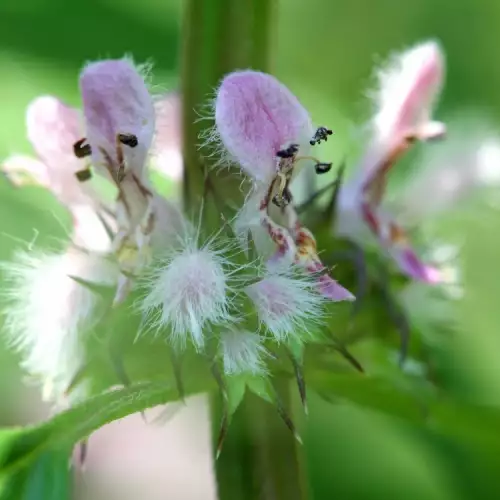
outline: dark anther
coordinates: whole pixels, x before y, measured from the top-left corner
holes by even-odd
[[[332,130],[328,129],[325,127],[319,127],[310,141],[310,144],[314,146],[316,144],[320,144],[322,140],[327,141],[328,137],[328,136],[333,134]]]
[[[276,153],[276,156],[280,158],[291,158],[298,152],[299,146],[296,144],[291,144],[287,149],[281,150]]]
[[[86,143],[86,138],[83,138],[74,143],[73,148],[74,153],[77,158],[84,158],[91,155],[92,151],[90,145]]]
[[[317,163],[315,166],[315,170],[317,174],[321,174],[326,173],[330,171],[332,167],[332,163]]]
[[[92,173],[90,169],[88,168],[76,172],[75,174],[79,182],[84,182],[88,180],[91,179],[92,175]]]
[[[136,135],[132,134],[118,134],[118,140],[123,144],[133,148],[137,146],[138,144],[138,139]]]
[[[292,199],[292,196],[290,191],[287,187],[280,196],[280,194],[276,194],[273,198],[272,200],[274,204],[280,208],[283,208],[291,203]]]

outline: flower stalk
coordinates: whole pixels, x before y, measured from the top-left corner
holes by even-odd
[[[184,192],[184,205],[190,213],[195,214],[199,211],[204,194],[214,194],[212,189],[216,184],[217,192],[223,193],[227,204],[241,205],[243,194],[240,187],[241,179],[225,171],[218,171],[215,184],[215,175],[209,168],[219,160],[207,146],[201,146],[211,123],[203,118],[212,111],[207,110],[207,100],[214,96],[214,92],[224,75],[237,68],[250,68],[266,71],[270,71],[272,48],[273,19],[276,9],[276,0],[259,0],[240,2],[229,0],[192,0],[186,2],[183,37],[184,43],[182,54],[182,85],[181,89],[183,102],[182,120],[183,124]],[[219,207],[213,201],[213,196],[209,196],[204,205],[205,221],[214,228],[220,227],[221,216]]]
[[[199,213],[203,199],[205,229],[221,227],[221,208],[213,198],[224,192],[225,206],[240,206],[245,194],[240,187],[241,179],[223,170],[213,171],[209,168],[221,159],[206,147],[199,145],[213,123],[199,118],[207,113],[206,107],[207,97],[212,96],[224,75],[240,67],[269,72],[272,54],[272,28],[276,5],[274,0],[255,0],[251,2],[235,2],[231,0],[191,0],[187,5],[185,15],[182,78],[183,119],[184,201],[186,209],[193,214]],[[302,471],[301,446],[280,417],[276,407],[248,392],[233,418],[216,465],[220,499],[235,498],[303,500],[307,497],[300,479],[304,476]],[[282,404],[289,408],[289,380],[279,381],[278,393]],[[214,430],[216,437],[220,431],[221,416],[214,416]],[[214,400],[219,401],[219,395],[215,395]]]
[[[240,406],[231,419],[230,426],[220,455],[216,463],[216,472],[219,498],[237,498],[243,500],[275,500],[279,499],[296,500],[304,500],[308,498],[308,487],[304,465],[303,446],[294,436],[276,410],[275,406],[247,390]],[[289,416],[295,406],[292,395],[292,391],[296,392],[296,388],[289,378],[282,377],[275,380],[273,384],[277,398],[284,412]],[[218,433],[217,417],[214,423]]]

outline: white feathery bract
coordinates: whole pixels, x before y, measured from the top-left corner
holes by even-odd
[[[229,329],[221,332],[220,343],[224,372],[228,375],[243,373],[262,374],[266,372],[263,358],[268,354],[261,342],[261,338],[258,333],[253,333],[248,331],[236,329]]]
[[[261,280],[246,287],[245,291],[254,304],[260,321],[278,342],[286,340],[290,336],[307,336],[311,333],[311,325],[321,322],[324,312],[323,307],[324,299],[317,291],[317,287],[313,277],[305,275],[294,274],[290,271],[277,269],[270,272]]]
[[[43,382],[43,398],[55,402],[60,402],[68,386],[84,361],[84,352],[81,342],[81,335],[92,326],[93,314],[99,298],[97,294],[74,280],[71,276],[77,277],[92,283],[113,284],[116,279],[116,270],[112,264],[100,256],[88,254],[74,248],[69,248],[66,252],[57,254],[38,252],[18,252],[12,262],[1,264],[4,277],[4,297],[8,303],[4,311],[5,329],[11,344],[22,353],[22,366],[31,376]]]
[[[205,341],[205,329],[212,324],[224,324],[230,321],[229,305],[230,297],[229,275],[225,269],[230,265],[223,252],[214,249],[208,244],[200,248],[196,244],[194,239],[183,242],[182,247],[153,266],[147,277],[146,285],[147,293],[140,305],[148,326],[159,332],[164,328],[169,329],[171,338],[176,347],[185,348],[189,336],[197,349],[201,349]]]

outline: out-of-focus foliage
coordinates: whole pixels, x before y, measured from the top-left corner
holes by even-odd
[[[444,216],[436,223],[440,234],[463,242],[466,298],[454,312],[459,331],[442,335],[438,346],[432,352],[437,374],[450,394],[469,403],[455,407],[446,404],[447,395],[436,395],[445,401],[425,424],[405,421],[365,409],[362,388],[349,388],[349,400],[359,393],[358,404],[333,405],[313,396],[304,435],[314,499],[342,496],[352,499],[394,498],[439,499],[497,498],[500,493],[500,458],[498,405],[500,401],[500,334],[497,303],[500,292],[498,261],[500,214],[478,201]],[[335,163],[356,152],[352,145],[358,124],[368,117],[369,105],[363,94],[373,83],[371,76],[372,66],[391,52],[428,37],[439,38],[447,55],[447,88],[437,114],[442,118],[478,108],[500,126],[500,67],[497,63],[497,27],[500,20],[500,5],[496,0],[416,1],[410,4],[391,0],[375,1],[282,0],[275,38],[278,50],[275,59],[276,74],[298,95],[318,122],[330,125],[336,134],[323,150]],[[92,0],[78,6],[59,0],[4,0],[0,6],[0,94],[2,102],[0,121],[0,158],[12,152],[30,152],[24,129],[24,107],[34,96],[52,92],[78,106],[77,72],[86,60],[130,53],[139,61],[151,58],[156,63],[155,82],[171,89],[178,81],[178,57],[181,2],[165,0],[124,1]],[[54,247],[67,232],[68,217],[48,194],[32,188],[15,191],[0,179],[0,258],[4,261],[21,242]],[[0,420],[10,424],[27,405],[17,398],[20,385],[15,359],[3,351],[0,355]],[[374,392],[373,398],[387,410],[399,404],[396,396]],[[397,176],[402,183],[418,153],[405,162]],[[490,414],[473,406],[479,403],[494,406]],[[355,352],[359,355],[370,351],[370,346],[360,345]],[[342,396],[342,386],[335,389]]]

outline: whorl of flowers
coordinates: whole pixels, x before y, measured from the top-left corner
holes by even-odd
[[[94,326],[99,324],[98,305],[104,305],[109,316],[141,317],[133,337],[138,341],[161,342],[174,357],[191,356],[203,364],[209,362],[218,385],[225,392],[225,381],[234,377],[272,377],[275,364],[287,359],[287,369],[295,374],[303,398],[305,394],[299,357],[293,349],[323,342],[322,347],[334,345],[331,320],[337,308],[361,308],[364,302],[356,300],[343,264],[331,256],[337,248],[318,248],[315,221],[309,218],[306,225],[291,193],[299,169],[312,167],[319,176],[330,172],[333,165],[310,154],[334,133],[327,127],[314,125],[309,113],[289,89],[271,75],[251,70],[231,72],[220,81],[214,103],[214,127],[209,134],[252,185],[243,203],[231,211],[221,195],[220,227],[205,227],[203,210],[196,224],[152,185],[148,168],[168,146],[165,102],[153,96],[142,74],[129,59],[99,61],[85,66],[80,76],[82,113],[49,96],[39,97],[27,108],[28,135],[38,159],[17,155],[4,161],[3,170],[15,186],[32,182],[50,190],[72,215],[71,238],[62,251],[54,254],[43,251],[25,252],[3,267],[11,306],[6,312],[9,340],[21,350],[26,371],[42,378],[48,397],[60,403],[87,355],[82,345]],[[381,208],[387,175],[398,158],[416,142],[443,136],[445,125],[432,120],[433,105],[442,86],[444,60],[439,44],[429,41],[399,55],[380,75],[375,114],[370,123],[370,137],[358,169],[350,179],[336,179],[335,222],[328,208],[327,234],[334,247],[344,239],[368,249],[367,233],[407,277],[426,284],[444,282],[444,270],[422,261],[400,225]],[[113,189],[112,200],[104,200],[93,187],[94,176],[107,180]],[[106,285],[111,291],[111,301],[95,292],[93,286]],[[333,265],[340,282],[333,279]],[[85,397],[84,383],[78,397]]]

